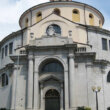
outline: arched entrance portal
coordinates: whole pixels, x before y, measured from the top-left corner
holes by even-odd
[[[60,94],[58,93],[59,92],[54,89],[51,89],[47,91],[45,95],[45,110],[60,110]]]

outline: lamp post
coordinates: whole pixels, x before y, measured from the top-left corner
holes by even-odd
[[[94,93],[95,91],[96,95],[96,110],[98,110],[98,92],[100,92],[101,88],[102,87],[97,87],[93,86],[92,89]]]

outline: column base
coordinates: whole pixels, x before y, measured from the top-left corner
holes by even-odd
[[[62,108],[60,108],[60,110],[65,110]]]
[[[68,110],[77,110],[77,108],[75,107],[71,108]]]

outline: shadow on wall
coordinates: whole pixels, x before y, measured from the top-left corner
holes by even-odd
[[[9,110],[11,109],[1,108],[0,109],[1,110]]]

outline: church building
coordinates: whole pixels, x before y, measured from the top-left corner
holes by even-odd
[[[19,20],[19,24],[21,29],[17,31],[12,33],[4,38],[0,43],[0,109],[4,108],[12,110],[78,110],[78,107],[82,107],[91,108],[91,110],[110,110],[110,31],[102,28],[104,23],[104,17],[100,11],[90,5],[70,0],[50,0],[49,2],[43,3],[35,6],[29,9],[22,14]]]

